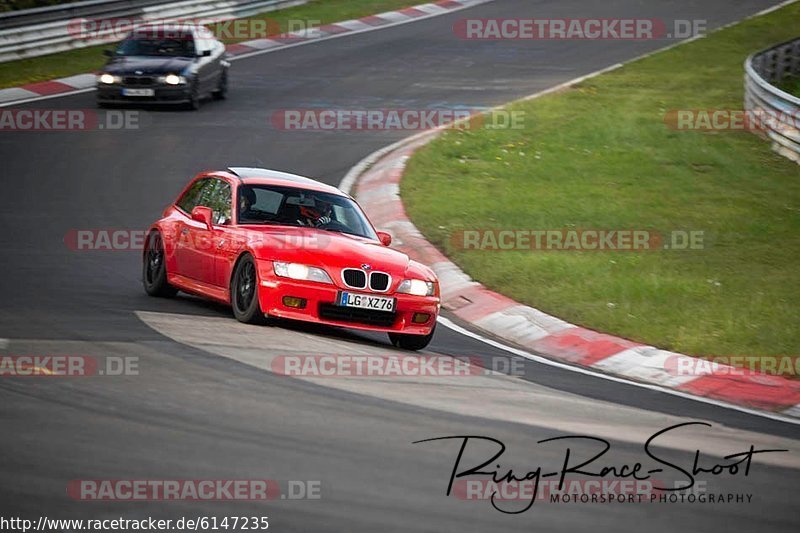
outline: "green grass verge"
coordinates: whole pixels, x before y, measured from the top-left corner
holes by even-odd
[[[680,109],[742,109],[743,59],[752,52],[796,36],[797,28],[785,21],[800,20],[800,4],[794,4],[768,15],[750,20],[587,81],[561,93],[510,105],[511,110],[526,112],[525,129],[450,131],[413,155],[400,190],[411,218],[424,234],[475,279],[498,292],[572,322],[664,348],[697,355],[793,355],[800,352],[800,172],[797,165],[772,153],[767,142],[748,132],[712,133],[670,130],[663,121],[666,111]],[[465,251],[453,248],[449,241],[453,231],[472,228],[553,229],[586,228],[603,229],[704,230],[706,246],[702,251],[597,252]]]
[[[113,44],[88,47],[39,57],[3,63],[0,63],[0,88],[11,87],[98,70],[105,62],[106,58],[102,54],[102,49],[113,47]],[[418,4],[420,1],[408,0],[312,0],[306,4],[291,8],[268,12],[251,17],[247,19],[267,19],[271,21],[270,28],[280,26],[282,32],[286,30],[288,22],[293,20],[318,21],[322,25],[338,21],[347,20]],[[238,39],[222,39],[229,45]],[[237,41],[248,40],[251,38],[242,38]]]
[[[780,88],[786,92],[795,96],[800,97],[800,77],[791,77],[782,84],[781,84]]]

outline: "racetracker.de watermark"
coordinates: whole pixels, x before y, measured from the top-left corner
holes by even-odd
[[[749,503],[752,499],[752,493],[720,493],[709,490],[706,481],[696,481],[691,488],[683,489],[685,482],[678,481],[671,484],[655,479],[642,480],[621,478],[605,478],[601,479],[581,479],[561,481],[557,479],[500,481],[471,479],[461,479],[454,482],[451,494],[457,499],[469,501],[491,501],[496,505],[503,501],[509,506],[516,502],[553,503],[561,504],[580,503],[609,504],[640,503]]]
[[[139,375],[139,358],[134,356],[113,356],[99,357],[79,355],[0,355],[0,378],[21,377],[76,377],[99,376],[132,376]]]
[[[273,249],[288,250],[324,250],[331,244],[331,236],[322,232],[308,233],[303,232],[291,233],[291,230],[280,234],[254,231],[244,235],[218,232],[214,234],[202,228],[196,232],[180,233],[163,232],[161,235],[165,245],[182,247],[200,251],[236,250],[248,244],[252,246],[267,246]],[[68,249],[78,252],[128,251],[144,251],[149,230],[139,229],[124,229],[104,228],[102,229],[72,229],[65,234],[63,241]]]
[[[227,479],[79,479],[70,481],[67,486],[67,494],[71,499],[81,501],[116,501],[120,502],[141,501],[248,501],[253,502],[283,499],[296,500],[318,500],[322,498],[322,482],[318,480]]]
[[[0,132],[67,132],[138,130],[144,125],[145,114],[136,110],[109,110],[75,109],[0,109]]]
[[[800,376],[800,356],[713,356],[705,358],[697,358],[675,355],[667,358],[664,363],[664,369],[673,376],[740,376],[745,377],[774,376],[795,377]]]
[[[468,40],[635,40],[682,39],[704,35],[707,27],[707,21],[703,19],[684,20],[676,19],[671,21],[655,18],[465,18],[457,21],[453,26],[453,32],[457,38]]]
[[[310,131],[314,132],[335,131],[418,131],[441,128],[468,130],[484,129],[525,129],[525,111],[470,109],[356,109],[331,108],[327,109],[309,109],[283,109],[274,111],[270,117],[270,123],[274,129],[282,131]]]
[[[452,249],[470,251],[639,251],[674,250],[678,251],[693,250],[701,250],[705,248],[705,232],[701,230],[675,230],[664,232],[650,230],[622,229],[466,229],[454,231],[449,240]]]
[[[735,131],[764,132],[768,130],[793,130],[797,132],[800,128],[800,111],[795,110],[781,111],[766,110],[720,109],[676,109],[667,111],[664,116],[664,123],[671,129],[679,131],[698,131],[702,132],[723,131]]]
[[[434,355],[332,355],[284,355],[274,358],[271,364],[272,373],[292,377],[339,378],[363,377],[396,378],[437,378],[468,377],[499,374],[516,375],[524,375],[525,371],[524,361],[505,357],[491,357],[487,358]]]
[[[320,26],[321,21],[316,19],[290,19],[284,21],[285,33],[278,19],[267,18],[237,19],[226,17],[207,17],[172,19],[150,19],[118,17],[114,18],[78,18],[70,20],[67,25],[67,30],[70,36],[77,40],[112,42],[120,41],[128,37],[135,39],[189,39],[195,26],[203,26],[208,30],[196,33],[196,38],[201,41],[215,39],[230,41],[239,41],[269,38],[291,38],[294,34],[310,31]]]

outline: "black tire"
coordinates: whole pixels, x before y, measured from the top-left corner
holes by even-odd
[[[227,98],[228,88],[228,82],[227,69],[222,71],[217,89],[214,91],[213,95],[214,99],[219,100],[224,100]]]
[[[167,274],[162,235],[158,232],[153,232],[148,235],[145,250],[143,256],[143,285],[145,290],[148,295],[156,297],[173,297],[179,291],[167,283]]]
[[[258,296],[258,278],[254,259],[247,253],[237,264],[231,279],[230,298],[234,316],[240,322],[251,324],[266,324],[267,320],[260,307]]]
[[[196,111],[200,109],[201,104],[201,100],[199,90],[199,84],[196,79],[192,84],[190,88],[190,97],[187,107],[189,110]]]
[[[394,346],[407,350],[416,351],[421,350],[428,346],[434,336],[435,330],[435,325],[434,328],[429,335],[415,335],[391,333],[388,334],[390,340]]]

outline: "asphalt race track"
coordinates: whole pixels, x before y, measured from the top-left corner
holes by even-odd
[[[733,22],[777,3],[771,0],[567,1],[498,0],[474,8],[403,25],[245,58],[233,63],[229,100],[205,103],[199,112],[146,109],[139,130],[0,133],[4,194],[0,195],[0,253],[2,257],[0,324],[0,353],[139,357],[139,375],[62,379],[0,379],[0,515],[61,518],[268,516],[274,531],[651,531],[797,531],[800,463],[798,426],[530,362],[525,364],[525,379],[501,376],[442,383],[300,380],[269,373],[270,358],[282,353],[396,353],[385,337],[303,326],[254,328],[236,323],[228,309],[184,295],[168,301],[146,297],[140,284],[140,254],[134,251],[70,251],[63,237],[73,229],[146,228],[198,171],[229,166],[262,166],[312,176],[334,185],[364,156],[409,134],[401,132],[286,132],[271,127],[271,113],[287,108],[471,108],[496,105],[663,47],[669,41],[515,41],[477,42],[455,39],[451,29],[456,19],[530,17],[708,19],[709,29]],[[708,477],[708,492],[752,493],[751,504],[538,504],[519,516],[500,513],[487,501],[464,501],[444,495],[458,449],[457,443],[411,444],[418,440],[448,435],[489,435],[507,444],[504,465],[526,472],[539,464],[560,466],[564,449],[536,445],[536,441],[564,433],[598,435],[611,441],[608,464],[632,464],[646,459],[641,446],[649,435],[667,426],[690,420],[710,421],[715,427],[687,429],[661,450],[661,457],[690,467],[696,448],[716,457],[757,448],[787,448],[791,452],[757,457],[749,475]],[[319,480],[323,496],[317,500],[255,502],[78,502],[65,495],[68,481],[78,479],[246,479]],[[428,352],[457,356],[511,357],[506,353],[440,326]],[[93,92],[26,104],[41,109],[94,109]]]

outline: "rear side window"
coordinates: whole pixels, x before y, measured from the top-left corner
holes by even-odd
[[[212,180],[209,179],[202,179],[195,182],[183,195],[178,201],[176,205],[181,209],[188,214],[191,214],[192,210],[198,205],[202,205],[198,203],[200,192],[204,185]]]

